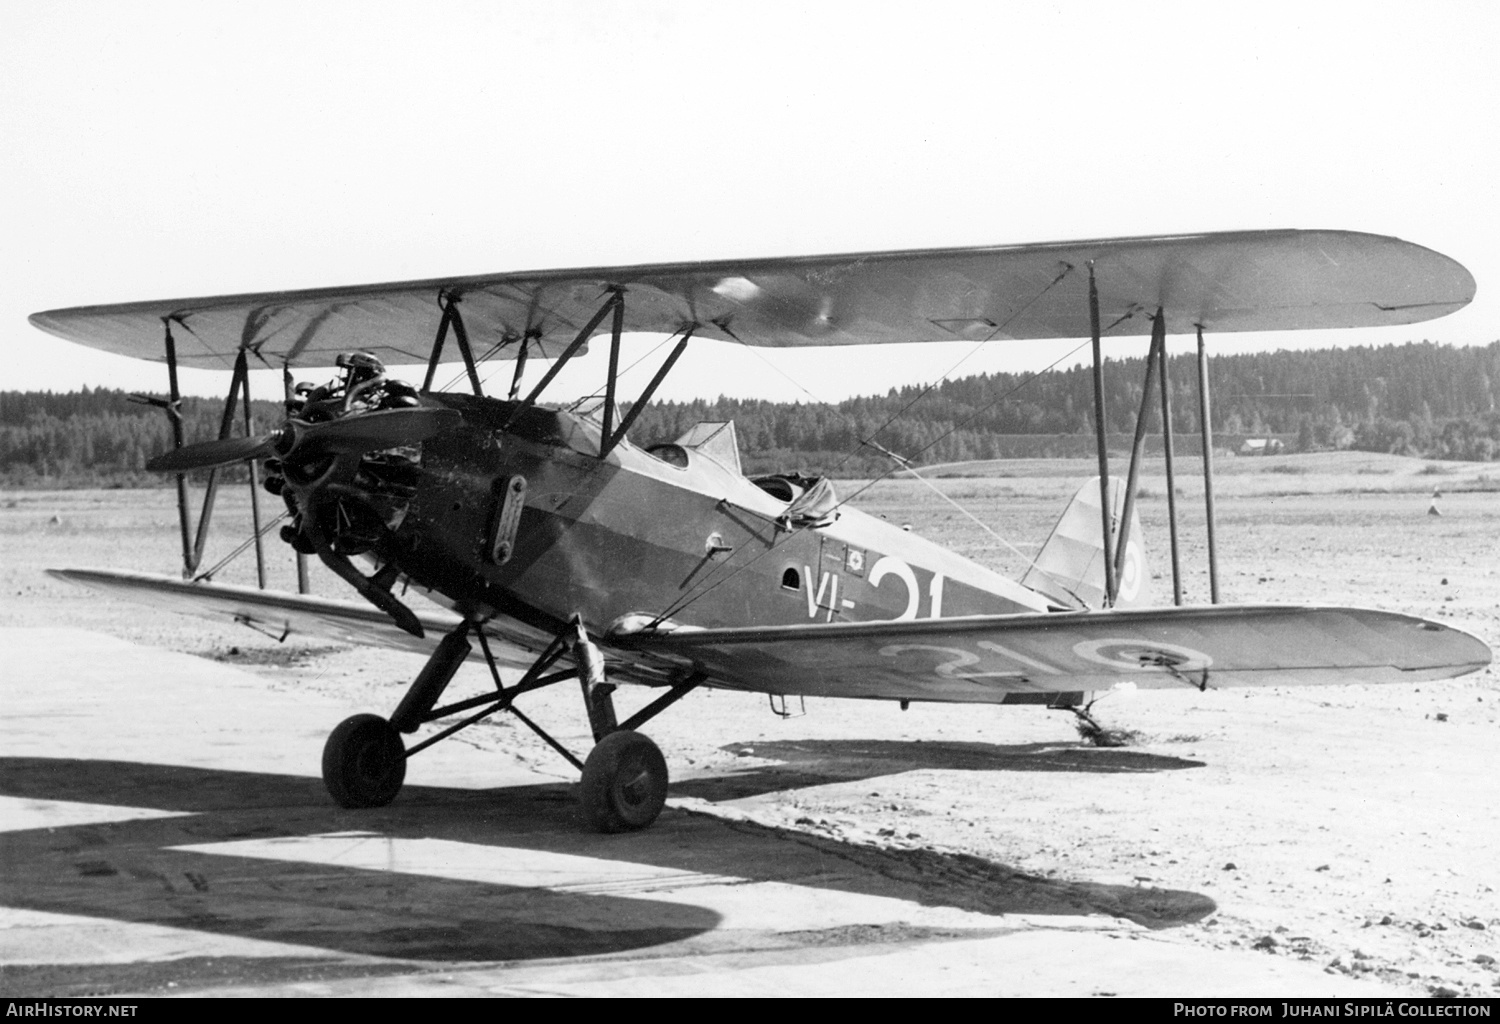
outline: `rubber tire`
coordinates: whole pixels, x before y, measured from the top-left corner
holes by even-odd
[[[359,714],[344,720],[333,730],[325,744],[322,761],[322,774],[328,792],[341,807],[352,809],[386,806],[394,799],[404,782],[406,759],[404,745],[399,734],[386,719],[372,714]]]
[[[600,832],[614,833],[644,829],[654,822],[664,807],[669,781],[665,759],[656,744],[643,734],[628,730],[620,730],[609,734],[596,744],[586,760],[583,770],[580,794],[584,816],[590,827]]]

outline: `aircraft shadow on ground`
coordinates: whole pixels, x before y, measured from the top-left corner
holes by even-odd
[[[1108,914],[1160,929],[1196,921],[1216,910],[1212,900],[1197,893],[1037,878],[979,858],[928,851],[888,850],[669,809],[647,832],[606,837],[583,830],[570,785],[556,784],[476,790],[410,786],[387,808],[351,812],[332,806],[319,779],[114,761],[0,757],[0,796],[185,812],[180,816],[0,832],[0,901],[11,907],[197,930],[412,962],[470,962],[597,955],[691,941],[721,924],[719,913],[692,903],[442,878],[429,875],[173,849],[180,846],[359,832],[395,839],[438,839],[493,847],[502,866],[506,848],[552,852],[753,881],[772,880],[999,914]]]
[[[973,742],[870,740],[790,740],[730,744],[720,748],[731,753],[779,762],[725,775],[679,781],[672,786],[672,794],[716,801],[740,799],[772,792],[867,779],[923,769],[999,772],[1143,773],[1205,767],[1202,761],[1118,748],[1097,748],[1076,744],[1041,743],[1002,745]]]

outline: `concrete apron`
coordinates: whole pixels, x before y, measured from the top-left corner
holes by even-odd
[[[278,689],[268,679],[228,665],[74,630],[0,628],[0,995],[167,994],[475,995],[480,994],[676,995],[1384,995],[1394,990],[1257,953],[1207,950],[1173,938],[1168,925],[1203,917],[1198,894],[1039,879],[955,853],[883,849],[761,826],[699,800],[673,800],[658,823],[644,833],[603,837],[581,829],[570,787],[459,743],[440,744],[412,762],[406,787],[392,806],[371,812],[333,807],[317,775],[323,741],[337,721],[362,709],[326,697]]]

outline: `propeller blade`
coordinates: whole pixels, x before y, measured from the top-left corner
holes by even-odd
[[[463,416],[456,410],[445,408],[423,408],[419,407],[378,411],[345,416],[335,420],[311,424],[295,422],[296,441],[285,457],[294,458],[304,454],[354,454],[415,444],[459,424]]]
[[[457,424],[463,419],[457,410],[445,408],[406,408],[363,413],[321,423],[293,422],[282,430],[258,437],[237,437],[203,442],[166,452],[148,461],[146,469],[153,471],[177,473],[232,464],[251,459],[260,459],[276,454],[280,443],[289,436],[295,439],[283,457],[354,454],[415,444]]]
[[[280,432],[256,437],[234,437],[197,443],[163,453],[148,461],[146,467],[149,471],[178,473],[233,464],[247,460],[260,459],[274,454]]]

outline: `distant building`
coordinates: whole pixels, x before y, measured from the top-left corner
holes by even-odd
[[[1276,438],[1246,438],[1237,451],[1237,455],[1269,455],[1281,453],[1285,447],[1284,443]]]

